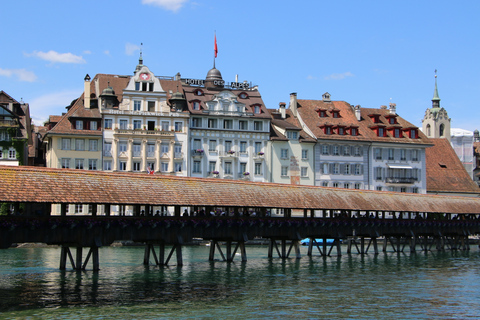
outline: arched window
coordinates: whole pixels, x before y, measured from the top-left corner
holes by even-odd
[[[441,123],[439,131],[439,136],[442,137],[444,136],[444,131],[445,127],[443,123],[442,125]]]
[[[426,129],[426,133],[429,138],[431,135],[431,128],[430,124],[427,124]]]

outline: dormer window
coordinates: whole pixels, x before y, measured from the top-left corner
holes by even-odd
[[[261,106],[259,105],[253,105],[252,108],[253,106],[253,110],[255,114],[260,114],[261,112]]]
[[[335,118],[340,118],[340,111],[338,110],[332,110],[331,113],[332,113],[332,117]]]
[[[196,100],[194,101],[192,101],[192,109],[195,110],[200,110],[200,101]]]
[[[350,130],[350,135],[353,136],[358,136],[358,128],[355,127],[351,127]]]
[[[320,127],[322,130],[323,128],[324,134],[329,135],[333,134],[332,126],[330,125],[325,125]]]
[[[400,132],[400,128],[394,128],[393,133],[393,134],[395,138],[399,138],[401,137]]]
[[[201,89],[197,89],[194,91],[194,95],[199,96],[203,96],[204,94],[204,93]]]
[[[241,99],[246,99],[248,98],[248,94],[244,92],[242,92],[237,96]]]
[[[398,123],[396,119],[396,116],[386,116],[387,119],[389,124],[396,124]]]
[[[383,127],[378,127],[377,130],[377,136],[380,137],[385,137],[386,133],[385,128]]]
[[[326,110],[320,109],[318,110],[317,110],[319,117],[328,117]]]
[[[369,115],[369,116],[374,123],[381,123],[380,119],[380,115],[378,114],[373,114]]]
[[[339,135],[345,135],[346,133],[345,127],[341,126],[337,126],[336,129],[336,133]]]
[[[287,138],[290,140],[297,140],[298,138],[298,132],[294,131],[287,131]]]
[[[414,139],[418,139],[418,130],[415,128],[408,128],[403,130],[409,138]]]
[[[81,120],[76,120],[75,125],[75,129],[79,130],[83,130],[83,121]]]

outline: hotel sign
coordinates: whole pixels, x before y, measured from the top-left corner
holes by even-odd
[[[249,89],[250,85],[249,83],[243,82],[231,82],[226,84],[224,80],[214,80],[213,83],[216,86],[224,86],[225,84],[232,89],[239,89],[244,90]],[[205,84],[205,80],[199,79],[182,79],[182,80],[186,85],[199,86],[204,86]]]

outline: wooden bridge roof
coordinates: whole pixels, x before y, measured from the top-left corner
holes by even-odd
[[[480,198],[441,196],[318,187],[265,183],[246,182],[246,181],[152,175],[133,173],[125,173],[32,167],[18,167],[0,166],[0,202],[81,203],[88,204],[135,204],[197,206],[254,207],[304,209],[323,209],[422,212],[467,213],[480,213]]]

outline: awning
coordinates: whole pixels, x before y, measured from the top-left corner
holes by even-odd
[[[413,167],[409,165],[393,164],[387,164],[388,167],[392,169],[413,169]]]

